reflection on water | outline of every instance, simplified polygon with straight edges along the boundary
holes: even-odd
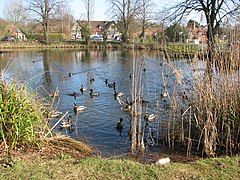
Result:
[[[130,74],[132,74],[132,52],[124,51],[88,51],[66,50],[44,50],[40,51],[19,51],[8,54],[2,54],[0,57],[0,67],[5,79],[13,79],[21,83],[26,83],[32,88],[37,90],[44,97],[48,96],[48,93],[53,93],[58,86],[59,92],[59,104],[55,108],[60,111],[64,112],[68,111],[72,121],[72,129],[56,127],[55,130],[62,133],[77,139],[85,138],[88,142],[96,147],[105,155],[117,155],[129,151],[131,141],[129,137],[130,121],[128,113],[122,110],[120,105],[114,97],[114,89],[106,85],[105,80],[108,79],[109,83],[117,83],[115,88],[117,92],[125,92],[121,98],[125,100],[127,96],[131,97],[131,81]],[[164,103],[167,104],[170,99],[161,97],[161,93],[165,91],[167,86],[169,95],[175,91],[181,91],[188,87],[187,83],[191,84],[190,80],[192,75],[190,63],[186,60],[180,60],[173,63],[175,67],[183,72],[183,79],[185,83],[176,89],[175,86],[178,81],[174,75],[175,72],[171,66],[166,64],[164,60],[157,51],[151,52],[141,52],[136,53],[137,62],[141,62],[142,58],[145,57],[145,70],[142,75],[142,84],[144,84],[144,95],[143,99],[149,102],[143,109],[143,112],[154,113],[158,112],[156,122],[150,122],[147,131],[156,132],[159,122],[164,121],[164,118],[168,118],[168,114],[164,109]],[[73,106],[74,102],[78,105],[86,106],[86,110],[75,114]],[[121,131],[115,127],[120,118],[123,118],[122,127]],[[99,92],[101,95],[91,97],[89,94],[90,89]],[[56,118],[49,123],[52,126],[59,120]],[[82,93],[80,91],[81,85],[88,89]],[[95,81],[90,81],[93,77]]]

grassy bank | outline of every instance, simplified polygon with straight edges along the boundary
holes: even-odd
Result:
[[[95,158],[89,158],[80,160],[68,159],[60,160],[62,159],[43,159],[39,158],[34,160],[14,160],[12,167],[4,167],[1,159],[0,174],[1,179],[73,179],[240,179],[240,170],[239,157],[227,158],[214,158],[201,160],[187,164],[173,163],[159,166],[154,164],[140,164],[140,163],[128,160],[111,160]]]

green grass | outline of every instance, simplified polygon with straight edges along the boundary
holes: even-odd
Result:
[[[140,163],[128,160],[111,160],[96,158],[88,158],[80,160],[68,159],[60,160],[62,159],[44,159],[38,158],[33,161],[31,160],[14,160],[14,163],[12,167],[4,168],[2,163],[0,167],[0,174],[1,179],[73,179],[240,179],[240,165],[239,163],[240,159],[237,155],[237,157],[212,158],[198,161],[189,164],[173,163],[159,166],[154,164],[140,164]]]

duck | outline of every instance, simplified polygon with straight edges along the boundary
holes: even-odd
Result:
[[[147,114],[144,116],[144,120],[147,121],[152,121],[156,118],[156,114]]]
[[[168,92],[162,92],[161,95],[163,97],[167,97],[168,96]]]
[[[127,103],[122,100],[119,96],[116,96],[116,99],[121,106],[124,106],[129,105]]]
[[[93,80],[94,81],[96,80],[94,78],[90,78],[90,82],[92,85]]]
[[[91,98],[93,96],[99,96],[101,94],[98,92],[94,92],[93,89],[90,89],[90,94]]]
[[[109,84],[111,83],[108,83],[108,87],[116,89],[115,88],[116,83],[114,81],[113,83]]]
[[[182,93],[182,97],[183,99],[187,99],[188,101],[189,98],[186,91],[183,91]]]
[[[122,124],[123,118],[119,118],[121,119],[117,122],[116,127],[118,130],[122,130],[123,129],[123,125]]]
[[[83,95],[83,91],[84,92],[88,89],[82,85],[81,86],[80,91]]]
[[[69,72],[68,75],[70,78],[72,75],[72,73]]]
[[[132,79],[132,75],[130,73],[129,78]]]
[[[62,121],[60,124],[61,129],[62,128],[71,127],[72,125],[72,123],[70,118],[69,116],[67,121]]]
[[[108,79],[104,79],[106,80],[104,81],[107,86],[108,83]]]
[[[51,118],[56,118],[60,116],[61,114],[62,116],[62,112],[58,111],[53,111],[50,115]]]
[[[83,111],[87,108],[84,106],[77,106],[76,103],[73,104],[74,108],[75,113],[76,112],[81,111]]]
[[[55,97],[59,96],[59,90],[57,89],[53,94],[49,94],[50,97]]]
[[[124,95],[124,93],[122,92],[117,92],[115,89],[114,94],[115,98],[118,97],[120,97]]]

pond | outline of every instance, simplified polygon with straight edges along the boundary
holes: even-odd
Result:
[[[192,86],[192,75],[194,67],[188,59],[174,61],[171,65],[167,64],[164,59],[158,51],[138,51],[134,53],[131,51],[92,51],[68,50],[56,49],[54,50],[34,50],[28,51],[24,50],[1,54],[0,59],[0,68],[4,78],[9,80],[13,79],[19,83],[28,84],[28,86],[37,91],[41,96],[46,97],[58,88],[59,92],[58,103],[54,108],[64,113],[68,112],[71,117],[73,124],[71,131],[67,128],[62,129],[57,125],[54,130],[78,140],[84,140],[97,148],[102,156],[115,156],[129,152],[131,145],[131,140],[129,136],[130,124],[130,118],[128,113],[122,110],[122,107],[114,97],[114,89],[107,86],[104,79],[108,79],[109,83],[116,83],[115,91],[125,93],[121,98],[125,101],[125,97],[131,97],[132,78],[133,70],[133,58],[139,64],[144,64],[141,75],[143,98],[149,103],[143,108],[143,112],[153,113],[157,114],[156,120],[149,125],[145,132],[147,148],[147,136],[154,131],[159,133],[159,124],[169,118],[168,110],[164,111],[164,104],[168,103],[170,97],[165,99],[160,95],[168,88],[169,95],[175,91],[180,93]],[[73,103],[85,106],[87,110],[74,114]],[[119,132],[115,124],[123,117],[123,127],[122,132]],[[88,94],[90,89],[100,92],[100,96],[92,97]],[[150,151],[154,148],[158,149],[160,144],[156,141],[152,147],[146,149]],[[49,122],[52,127],[60,118],[54,118]],[[179,82],[175,74],[180,71],[182,82]],[[80,91],[81,85],[85,86],[88,89],[82,94]],[[70,96],[76,91],[77,97]],[[204,62],[198,62],[198,65],[203,66]],[[94,78],[93,82],[89,81]]]

